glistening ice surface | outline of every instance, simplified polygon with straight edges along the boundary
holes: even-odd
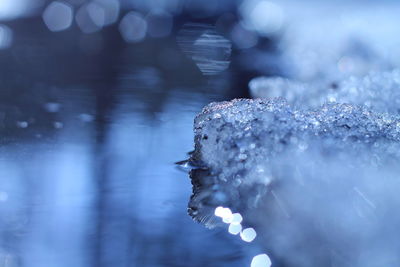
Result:
[[[190,171],[194,190],[189,206],[191,216],[210,227],[221,223],[213,212],[218,205],[227,207],[243,216],[243,225],[253,226],[257,233],[257,240],[269,253],[273,263],[275,258],[284,266],[391,266],[400,260],[397,252],[400,247],[400,241],[396,238],[400,216],[394,211],[400,203],[398,193],[400,186],[398,161],[400,156],[400,118],[394,115],[372,111],[366,107],[349,104],[327,104],[314,109],[294,109],[282,99],[248,100],[241,99],[229,102],[211,103],[195,119],[195,149],[190,161],[199,168]]]

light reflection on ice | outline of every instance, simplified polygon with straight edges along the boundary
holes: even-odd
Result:
[[[240,234],[241,239],[246,242],[251,242],[255,239],[257,235],[255,230],[252,228],[247,228],[243,230]]]
[[[256,231],[252,228],[247,228],[242,231],[241,230],[242,228],[241,223],[243,219],[243,218],[240,213],[235,213],[233,214],[231,210],[229,208],[225,208],[221,206],[220,206],[215,209],[214,215],[218,217],[222,218],[223,222],[231,225],[229,227],[229,232],[235,234],[236,234],[240,232],[241,239],[246,242],[252,242],[256,237]],[[237,229],[241,229],[240,230],[236,233]]]
[[[215,209],[215,213],[214,213],[217,217],[221,217],[222,219],[227,218],[233,215],[232,214],[232,213],[230,209],[229,208],[225,208],[220,206]]]
[[[242,222],[243,218],[240,213],[234,213],[233,215],[232,222],[230,223],[235,224],[240,224]]]
[[[240,224],[231,223],[229,226],[228,230],[230,234],[236,235],[240,233],[242,229],[242,225],[239,223]]]
[[[259,254],[254,257],[251,263],[251,267],[269,267],[273,264],[268,256],[269,255],[263,254]]]
[[[243,229],[241,222],[243,221],[243,216],[239,213],[232,213],[231,209],[219,206],[215,208],[214,215],[221,218],[223,222],[229,224],[228,231],[231,235],[236,235],[240,234],[240,238],[245,242],[250,243],[256,238],[257,234],[254,228],[249,228]],[[271,262],[269,258],[266,254],[261,254],[254,257],[251,263],[251,267],[267,267],[271,266]]]
[[[223,222],[228,224],[232,223],[233,219],[233,214],[228,214],[230,215],[225,216],[222,218]]]

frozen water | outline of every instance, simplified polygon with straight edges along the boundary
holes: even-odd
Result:
[[[268,160],[267,156],[271,156],[284,151],[285,147],[292,147],[301,143],[319,139],[324,140],[333,139],[324,145],[334,148],[343,146],[344,149],[371,146],[377,142],[383,145],[395,145],[400,137],[399,131],[400,121],[397,117],[382,113],[374,113],[363,107],[347,104],[339,104],[335,103],[327,104],[316,110],[305,111],[292,109],[284,99],[261,100],[263,99],[251,100],[240,99],[229,102],[213,103],[206,107],[200,115],[195,119],[195,151],[192,158],[203,163],[216,173],[226,174],[232,170],[237,173],[237,168],[244,169],[248,168],[253,169],[254,165],[248,166],[248,162],[255,163],[261,161]],[[266,171],[256,167],[258,173]],[[221,177],[223,181],[234,177]]]
[[[400,247],[400,240],[394,238],[399,232],[400,215],[394,212],[400,204],[400,184],[398,163],[400,158],[400,116],[379,111],[393,111],[387,107],[374,105],[370,107],[351,104],[328,103],[314,108],[310,106],[302,109],[295,105],[291,105],[281,98],[248,100],[244,99],[209,104],[195,119],[195,150],[190,160],[201,163],[204,168],[191,170],[193,193],[189,205],[189,212],[194,219],[211,228],[223,222],[213,214],[216,207],[228,207],[243,216],[243,225],[254,229],[257,234],[257,239],[274,258],[279,258],[284,266],[390,266],[400,261],[400,257],[397,252]],[[247,236],[248,228],[241,232],[242,240],[253,240]]]
[[[297,107],[317,107],[325,103],[331,102],[348,103],[360,105],[364,105],[375,111],[392,113],[393,114],[399,114],[400,108],[400,69],[393,69],[395,70],[384,72],[372,72],[363,77],[350,77],[342,81],[334,83],[308,82],[310,83],[298,82],[286,78],[278,77],[259,77],[252,80],[249,84],[251,95],[256,98],[284,97],[288,103]]]

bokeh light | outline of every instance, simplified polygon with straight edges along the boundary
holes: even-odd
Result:
[[[262,0],[245,0],[240,8],[241,15],[243,16],[244,21],[244,25],[250,29],[257,31],[260,35],[264,36],[268,36],[277,33],[282,27],[285,19],[283,10],[281,6],[276,3],[268,1]]]
[[[268,256],[269,255],[264,254],[260,254],[253,257],[251,264],[251,267],[269,267],[273,264]]]
[[[132,43],[141,41],[146,37],[147,29],[148,26],[146,21],[141,14],[133,11],[130,12],[124,16],[120,23],[119,28],[120,32],[122,36],[126,42],[132,42]]]
[[[73,20],[73,9],[68,3],[58,1],[54,1],[46,7],[44,11],[42,16],[44,22],[50,31],[56,32],[65,30],[69,28],[72,24]]]
[[[0,49],[4,49],[8,48],[12,45],[13,39],[13,33],[12,29],[5,25],[0,24]]]

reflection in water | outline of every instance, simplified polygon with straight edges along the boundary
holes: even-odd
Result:
[[[90,233],[88,228],[93,221],[93,215],[91,211],[94,197],[93,186],[92,163],[90,159],[88,147],[83,144],[60,144],[48,145],[39,144],[24,145],[24,150],[18,145],[3,146],[1,162],[1,177],[0,188],[4,201],[0,202],[0,208],[2,215],[1,227],[3,236],[1,246],[16,257],[18,264],[4,266],[19,266],[24,265],[39,266],[48,265],[46,266],[58,265],[62,258],[65,265],[87,266],[87,250]]]
[[[70,26],[70,10],[65,1],[46,5],[41,17],[11,23],[13,31],[18,32],[9,50],[0,53],[2,85],[0,92],[0,178],[0,265],[8,267],[21,266],[207,266],[247,266],[255,253],[223,229],[210,231],[195,223],[187,214],[187,201],[192,187],[186,174],[174,168],[174,162],[192,149],[192,123],[194,115],[208,102],[223,98],[230,81],[228,69],[216,76],[205,78],[194,62],[187,59],[177,44],[175,37],[168,37],[159,43],[150,38],[140,43],[127,44],[120,34],[121,22],[93,34],[83,35],[82,31],[97,30],[101,22],[95,13],[99,10],[73,8],[76,15],[80,14]],[[145,22],[155,24],[161,16],[157,13]],[[45,48],[41,43],[45,41],[49,43]],[[99,24],[85,23],[93,20]],[[152,31],[158,37],[162,33]]]
[[[2,147],[1,176],[7,178],[0,181],[0,202],[3,260],[11,263],[5,266],[90,266],[94,257],[99,257],[102,266],[110,266],[130,264],[134,266],[184,266],[188,263],[192,266],[223,266],[228,262],[233,266],[242,266],[247,263],[243,259],[245,250],[225,232],[218,230],[211,232],[194,223],[186,213],[186,204],[191,185],[185,174],[173,168],[173,161],[191,149],[192,144],[191,131],[193,114],[208,100],[203,96],[177,91],[171,93],[170,99],[152,119],[137,109],[135,96],[126,92],[117,96],[112,122],[102,148],[92,139],[95,125],[88,114],[78,113],[73,126],[68,119],[70,113],[63,115],[64,105],[45,104],[46,108],[53,113],[60,113],[57,118],[66,125],[57,131],[52,138],[44,136],[38,139],[33,135],[35,125],[30,125],[24,130],[33,132],[31,144],[11,144]],[[87,123],[90,127],[81,127],[76,123],[82,118],[86,119],[80,123]],[[210,247],[215,247],[214,252],[209,251]],[[101,206],[97,203],[101,196]],[[101,192],[97,189],[100,182]]]

